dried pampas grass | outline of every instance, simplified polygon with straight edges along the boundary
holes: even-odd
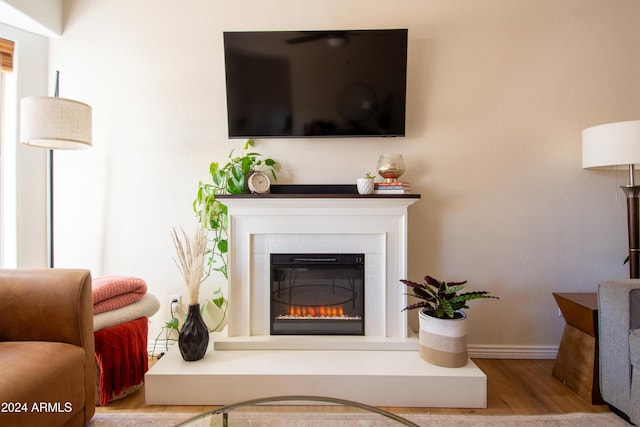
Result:
[[[189,293],[189,305],[198,304],[199,290],[203,277],[207,240],[206,232],[201,222],[192,240],[181,227],[179,234],[175,227],[172,230],[172,236],[177,255],[174,259],[183,277]]]

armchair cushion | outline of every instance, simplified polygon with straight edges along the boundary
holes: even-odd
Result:
[[[74,425],[81,426],[87,424],[95,412],[95,370],[91,276],[88,270],[49,269],[45,270],[0,270],[0,311],[2,318],[0,335],[0,402],[50,403],[47,411],[22,413],[0,413],[0,425],[7,426],[40,425],[54,426],[63,425]]]
[[[640,373],[640,328],[635,330],[631,331],[629,341],[630,354],[631,364],[639,371],[635,371]]]
[[[631,357],[632,371],[631,398],[631,407],[630,420],[637,425],[640,425],[640,329],[636,329],[631,332],[630,337],[629,344]]]
[[[0,389],[7,391],[3,396],[11,397],[2,401],[26,404],[27,412],[13,415],[21,425],[37,425],[42,423],[42,413],[47,413],[47,425],[64,425],[68,420],[69,414],[84,406],[85,389],[76,385],[83,383],[85,355],[84,350],[80,347],[64,343],[50,342],[16,341],[12,342],[0,342],[0,365],[9,367],[0,376]],[[30,377],[36,377],[39,381],[31,381]]]

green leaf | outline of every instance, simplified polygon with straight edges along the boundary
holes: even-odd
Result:
[[[495,296],[487,295],[490,293],[487,291],[473,291],[475,292],[471,292],[460,294],[459,297],[463,298],[465,302],[466,301],[473,300],[483,298],[490,298],[499,299],[499,298]]]
[[[218,186],[221,186],[224,180],[222,174],[219,172],[217,172],[212,174],[212,179],[214,183]]]
[[[231,176],[233,179],[238,180],[243,179],[245,174],[242,165],[238,165],[236,166],[235,166],[230,170]]]
[[[465,287],[461,285],[457,286],[447,287],[445,292],[448,294],[454,294],[463,289]]]
[[[225,299],[223,294],[221,288],[218,288],[218,289],[214,291],[214,298],[212,298],[212,303],[213,301],[214,305],[220,309],[222,309],[222,307],[225,303]]]
[[[215,268],[212,270],[220,272],[226,278],[228,278],[227,270],[227,266],[225,265],[220,266],[222,267]]]
[[[178,326],[179,322],[177,318],[174,317],[167,322],[166,321],[165,328],[172,329],[178,329]]]
[[[247,174],[251,171],[253,163],[254,163],[254,159],[250,157],[243,157],[241,161],[241,169],[240,169],[243,176]]]
[[[212,299],[212,301],[220,310],[224,304],[225,300],[225,298],[223,297],[218,297],[220,298],[216,298]]]
[[[241,181],[243,182],[238,182],[237,180],[233,179],[228,182],[228,192],[231,194],[242,194],[244,191],[244,180]]]
[[[443,313],[447,315],[448,317],[453,318],[454,314],[454,310],[449,301],[447,300],[442,300],[439,308],[441,308]]]
[[[219,167],[219,163],[214,161],[215,162],[211,162],[209,168],[210,175],[215,175],[218,171]]]

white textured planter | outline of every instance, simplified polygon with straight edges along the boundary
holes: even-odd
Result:
[[[426,314],[421,310],[419,314],[420,329],[419,334],[419,348],[421,357],[428,362],[438,366],[449,367],[458,367],[465,366],[468,360],[467,343],[467,331],[466,314],[462,313],[463,317],[459,319],[442,319],[433,317]]]
[[[373,193],[374,189],[374,178],[358,178],[357,181],[357,189],[359,194],[369,194]]]

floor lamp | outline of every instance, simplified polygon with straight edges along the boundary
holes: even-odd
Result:
[[[604,124],[588,128],[582,131],[582,165],[584,169],[613,168],[620,166],[627,166],[629,175],[629,184],[621,187],[627,198],[627,215],[629,250],[629,258],[630,278],[640,278],[640,262],[639,203],[640,185],[635,185],[634,164],[640,164],[640,120]]]
[[[59,97],[59,73],[56,73],[55,97],[29,97],[21,99],[20,122],[20,140],[22,144],[48,149],[48,263],[50,268],[54,268],[54,217],[53,200],[54,191],[53,184],[53,150],[61,149],[66,150],[89,148],[92,144],[92,110],[89,105],[73,100]]]

